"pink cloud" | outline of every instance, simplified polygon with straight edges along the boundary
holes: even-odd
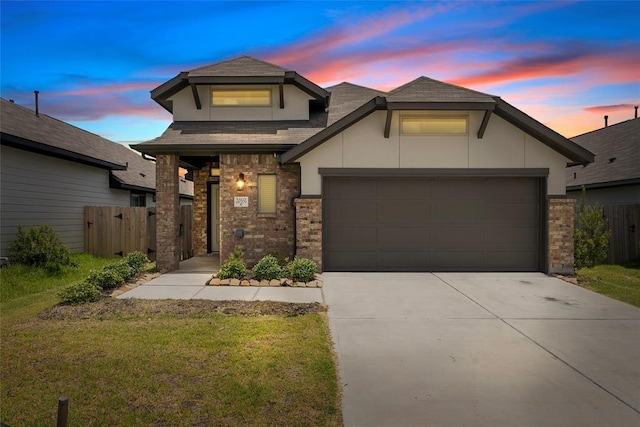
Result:
[[[604,114],[613,113],[623,112],[628,113],[634,111],[634,106],[637,106],[639,104],[618,104],[614,105],[597,106],[587,107],[583,109],[590,113]]]
[[[585,76],[591,75],[592,79],[598,80],[606,79],[608,83],[624,83],[637,81],[638,77],[637,71],[640,66],[640,60],[633,47],[623,47],[606,51],[593,47],[573,47],[566,51],[553,52],[555,47],[548,46],[549,53],[543,53],[526,57],[497,61],[493,69],[485,72],[473,74],[458,78],[450,79],[450,83],[466,86],[483,85],[551,77],[563,77],[580,75]]]

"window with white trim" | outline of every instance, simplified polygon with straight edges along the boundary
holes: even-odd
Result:
[[[452,117],[420,116],[405,116],[401,118],[400,129],[402,135],[466,135],[468,131],[468,117]]]
[[[258,212],[265,214],[276,214],[276,174],[266,174],[264,175],[258,175]]]
[[[212,106],[217,107],[267,107],[271,106],[271,90],[267,88],[265,89],[212,89]]]

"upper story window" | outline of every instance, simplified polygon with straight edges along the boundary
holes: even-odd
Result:
[[[406,116],[401,118],[400,131],[402,135],[466,135],[468,131],[468,117],[445,117],[423,116]]]
[[[212,89],[212,106],[219,107],[223,106],[228,107],[238,106],[243,107],[267,107],[271,106],[271,89]]]

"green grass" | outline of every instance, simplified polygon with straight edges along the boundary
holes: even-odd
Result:
[[[578,280],[580,285],[586,288],[611,297],[624,302],[640,307],[640,262],[623,265],[600,265],[593,268],[584,268],[577,271]]]
[[[99,270],[108,264],[113,263],[118,260],[114,259],[96,258],[87,254],[73,254],[71,260],[78,264],[78,267],[64,266],[59,274],[49,275],[46,270],[42,268],[37,268],[16,264],[6,267],[0,268],[0,302],[6,302],[18,298],[52,289],[59,289],[81,281],[85,279],[91,270]]]
[[[341,426],[340,398],[335,366],[325,316],[317,313],[291,317],[276,315],[226,315],[208,311],[192,314],[177,309],[174,314],[148,309],[124,316],[110,311],[87,318],[72,316],[52,319],[42,315],[58,303],[57,288],[13,299],[0,305],[0,376],[0,421],[13,425],[43,426],[55,424],[57,398],[69,396],[69,425],[97,426],[111,425],[206,426]],[[105,307],[126,302],[110,300]]]

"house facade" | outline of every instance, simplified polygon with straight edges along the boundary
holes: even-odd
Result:
[[[84,206],[155,206],[155,164],[142,158],[139,154],[124,146],[45,115],[0,98],[0,256],[8,256],[11,243],[15,240],[18,224],[28,227],[46,224],[54,227],[67,247],[74,253],[84,251]],[[193,192],[192,182],[181,179],[180,184],[180,203],[191,203]]]
[[[242,250],[248,265],[270,252],[313,258],[324,271],[523,271],[568,272],[573,270],[573,200],[565,198],[565,166],[593,162],[593,155],[497,97],[422,77],[387,93],[347,83],[323,89],[292,70],[245,56],[182,73],[150,92],[153,99],[175,116],[172,124],[160,137],[133,147],[156,158],[158,226],[158,266],[162,272],[178,268],[177,223],[178,204],[176,170],[181,165],[194,170],[194,238],[196,255],[219,251],[224,261],[235,247]]]

